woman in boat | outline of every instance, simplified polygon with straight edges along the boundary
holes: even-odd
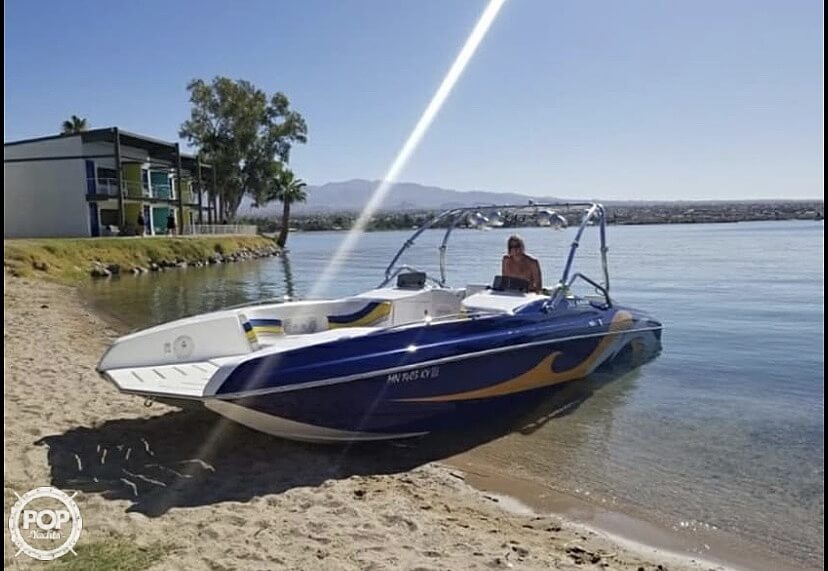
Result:
[[[529,291],[539,293],[542,291],[542,279],[540,265],[537,259],[529,255],[525,251],[525,245],[523,239],[517,235],[511,235],[507,242],[507,255],[503,256],[501,274],[505,276],[518,278],[526,280],[529,284]]]

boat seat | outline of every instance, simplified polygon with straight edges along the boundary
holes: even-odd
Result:
[[[324,331],[316,333],[308,334],[285,335],[266,344],[262,348],[263,352],[270,354],[286,351],[293,349],[335,341],[353,337],[363,336],[377,331],[372,327],[348,327],[337,329]]]
[[[395,300],[393,305],[392,324],[397,325],[416,322],[431,318],[436,318],[460,314],[460,301],[462,293],[458,290],[438,289],[422,290],[415,295]]]
[[[391,313],[392,305],[391,301],[368,301],[361,299],[355,299],[344,302],[336,308],[336,313],[332,315],[327,315],[328,329],[335,329],[347,327],[357,327],[378,326],[386,324]]]
[[[257,310],[253,309],[245,313],[240,313],[239,318],[246,337],[254,352],[263,346],[272,344],[277,339],[284,337],[285,333],[282,320],[275,317],[272,312]]]
[[[484,292],[490,289],[490,285],[486,284],[469,284],[464,288],[465,297],[473,295],[477,293]]]

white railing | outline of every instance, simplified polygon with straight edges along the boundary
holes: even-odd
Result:
[[[167,184],[166,185],[160,184],[152,184],[150,187],[151,190],[143,189],[144,195],[152,197],[165,198],[175,199],[171,185]]]
[[[255,225],[229,224],[205,224],[201,225],[185,225],[183,228],[183,233],[189,235],[224,235],[229,234],[256,235],[258,232],[258,227]]]
[[[88,178],[86,184],[93,183],[95,191],[94,194],[101,195],[106,195],[114,197],[118,196],[117,187],[117,179],[99,178]]]
[[[124,196],[131,197],[141,196],[150,198],[154,197],[174,200],[177,198],[172,190],[171,185],[153,184],[148,188],[141,182],[129,180],[122,180],[121,183]],[[118,197],[118,183],[116,178],[107,178],[89,177],[87,180],[87,189],[90,182],[94,183],[95,195],[106,195],[112,197]],[[159,196],[161,190],[165,191],[163,196]]]

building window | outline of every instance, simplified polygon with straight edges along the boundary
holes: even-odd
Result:
[[[104,181],[113,180],[113,181],[117,179],[117,170],[113,169],[101,167],[97,167],[97,177],[99,182]]]
[[[118,196],[117,187],[117,170],[109,168],[99,167],[97,169],[97,190],[99,194],[105,194],[111,196]]]
[[[118,210],[110,209],[100,209],[100,220],[101,226],[118,226]]]

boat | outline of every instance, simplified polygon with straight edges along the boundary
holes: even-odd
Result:
[[[320,442],[375,440],[413,437],[444,430],[465,429],[537,401],[567,383],[576,381],[625,354],[660,351],[662,324],[644,311],[617,304],[610,294],[606,238],[606,210],[598,203],[533,203],[529,205],[502,205],[495,208],[528,217],[539,212],[546,219],[565,210],[581,216],[558,282],[550,289],[532,293],[524,279],[493,275],[493,283],[450,287],[447,280],[446,253],[453,230],[481,222],[475,208],[453,208],[437,215],[417,229],[396,253],[375,289],[344,298],[260,302],[172,321],[121,337],[110,346],[97,365],[98,372],[122,392],[173,404],[199,404],[242,425],[284,438]],[[432,275],[400,262],[404,252],[428,229],[443,233],[439,248],[439,275]],[[584,229],[594,224],[600,234],[601,281],[596,281],[572,269]],[[575,288],[588,288],[587,295],[575,294]]]

